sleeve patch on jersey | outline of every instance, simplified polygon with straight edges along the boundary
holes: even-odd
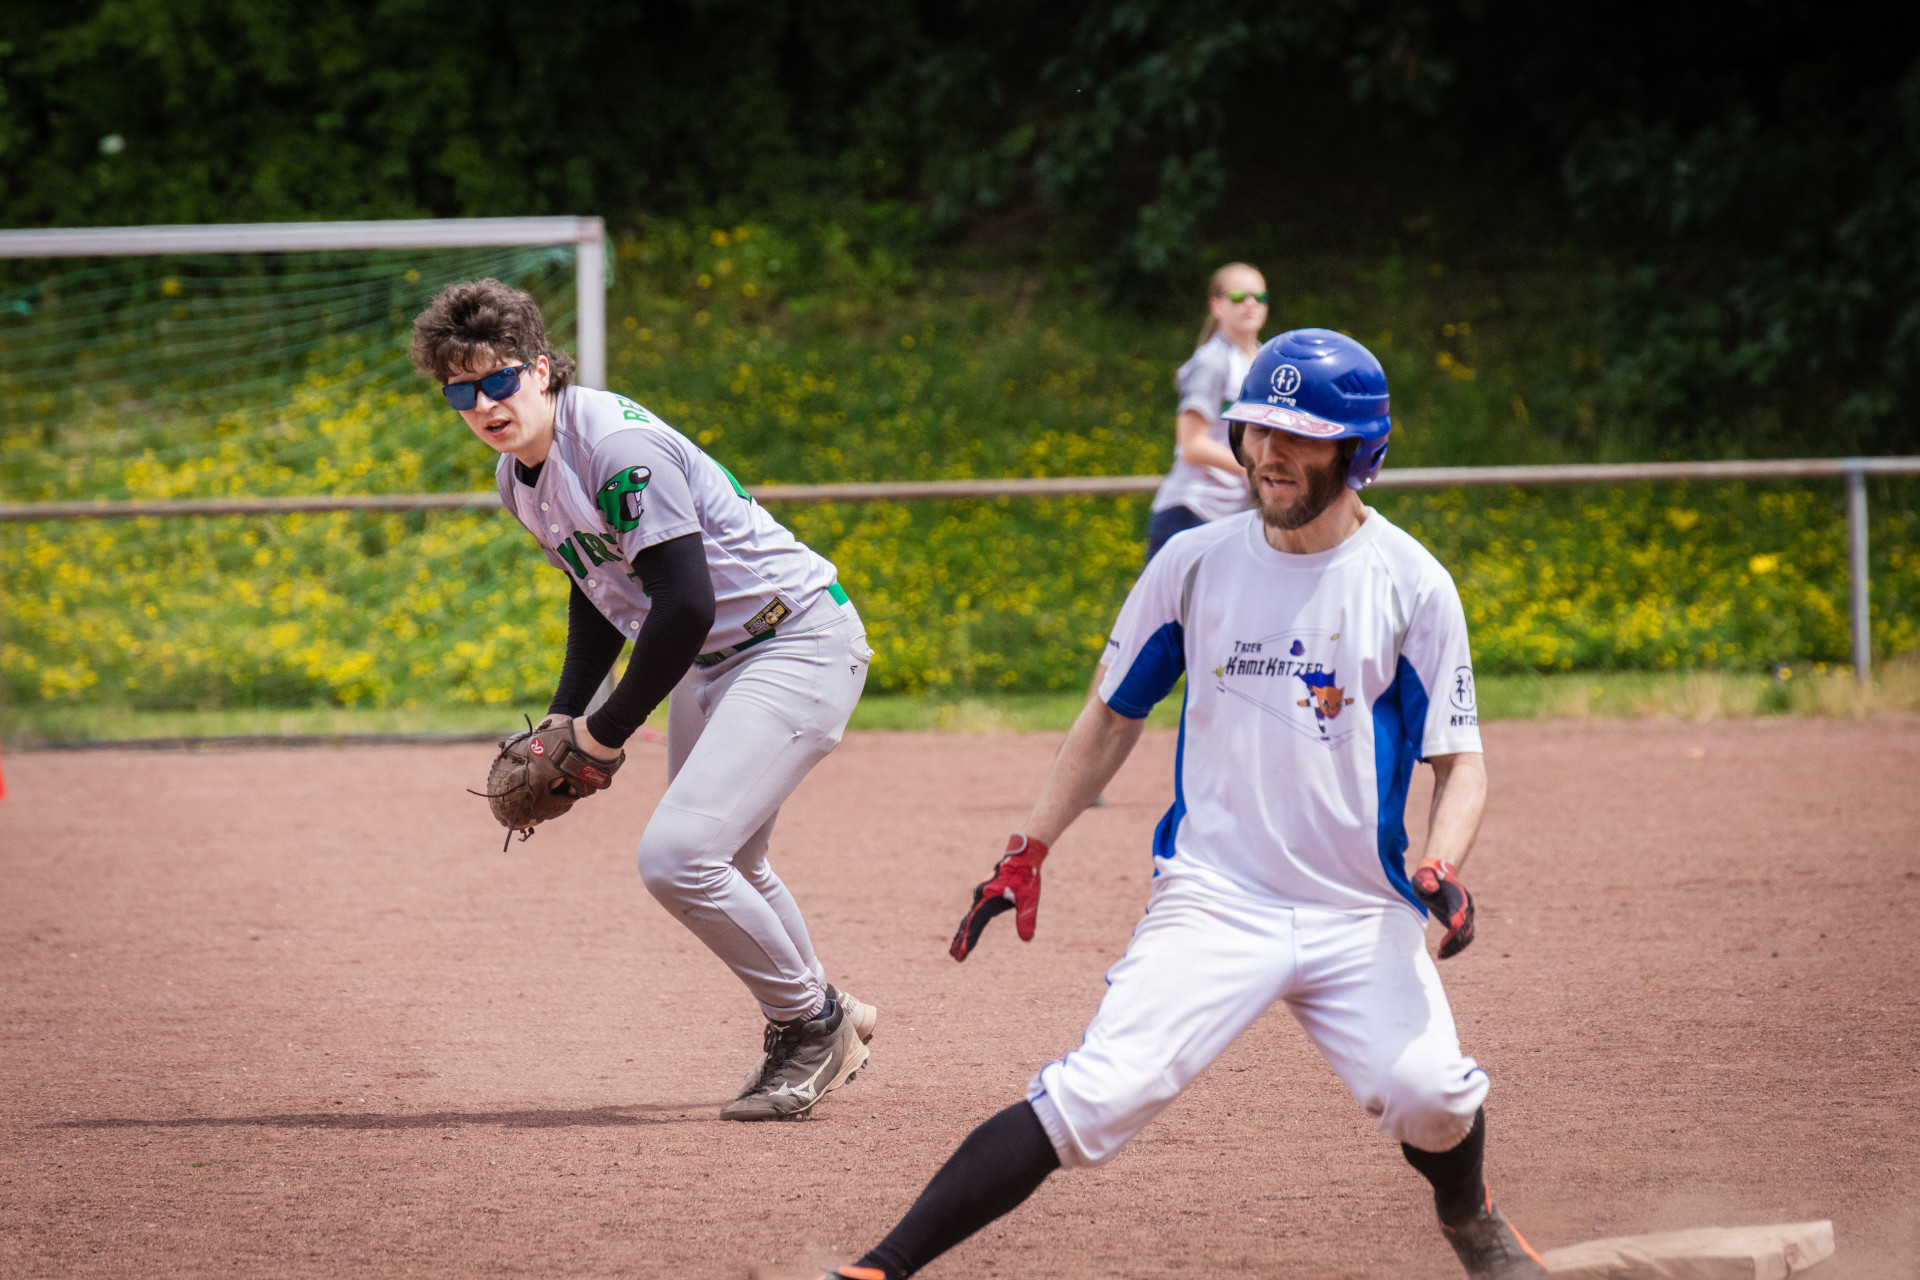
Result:
[[[1184,634],[1179,622],[1168,622],[1155,631],[1142,648],[1108,703],[1111,709],[1128,718],[1142,719],[1169,693],[1184,671]]]
[[[622,470],[600,488],[596,495],[597,505],[609,525],[619,532],[628,532],[637,527],[642,511],[641,494],[651,479],[650,469],[645,466],[634,466]]]

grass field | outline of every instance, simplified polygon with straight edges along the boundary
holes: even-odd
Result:
[[[1850,670],[1839,668],[1786,669],[1784,678],[1728,672],[1624,672],[1480,677],[1476,686],[1483,720],[1622,719],[1658,717],[1703,721],[1775,716],[1851,716],[1920,713],[1920,662],[1904,660],[1887,665],[1875,677],[1873,695],[1863,703],[1856,695]],[[495,707],[450,706],[427,708],[239,708],[199,711],[146,711],[39,704],[0,708],[0,749],[100,741],[184,738],[325,738],[365,735],[492,735],[518,726],[511,711]],[[875,694],[861,701],[849,726],[855,730],[979,733],[1062,731],[1072,722],[1084,700],[1078,693],[1032,693],[944,699]],[[1176,693],[1153,711],[1148,727],[1173,727],[1181,704]],[[648,722],[652,732],[665,732],[664,706]],[[530,706],[523,711],[537,717],[543,708]]]

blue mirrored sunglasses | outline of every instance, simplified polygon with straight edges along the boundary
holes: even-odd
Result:
[[[533,361],[500,370],[473,381],[446,384],[442,389],[447,402],[455,409],[463,411],[473,409],[477,402],[477,389],[496,402],[504,401],[518,392],[522,372],[533,367]]]

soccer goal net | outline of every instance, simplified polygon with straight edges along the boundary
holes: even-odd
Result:
[[[528,290],[540,301],[555,341],[576,351],[583,383],[602,382],[602,235],[597,218],[0,233],[0,503],[476,491],[490,484],[491,461],[408,362],[411,319],[449,282],[492,276]],[[510,701],[546,676],[502,660],[502,633],[541,612],[512,601],[525,548],[503,539],[497,515],[454,512],[338,512],[301,516],[0,523],[0,695],[10,709],[56,705],[109,710]]]

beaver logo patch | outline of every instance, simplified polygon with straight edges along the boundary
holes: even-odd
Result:
[[[601,486],[596,495],[596,502],[608,525],[619,532],[627,532],[637,527],[642,513],[641,495],[651,479],[650,469],[645,466],[635,466],[623,470]]]

